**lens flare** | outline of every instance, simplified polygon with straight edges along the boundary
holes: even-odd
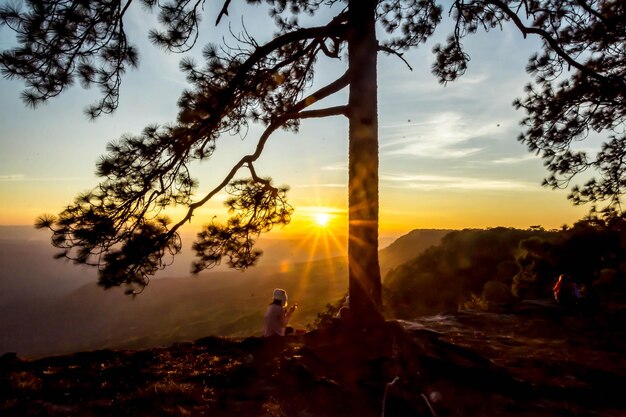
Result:
[[[316,213],[314,217],[315,223],[320,227],[326,227],[328,224],[330,220],[330,215],[326,213]]]

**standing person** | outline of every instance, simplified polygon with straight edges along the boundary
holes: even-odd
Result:
[[[297,303],[296,303],[288,309],[286,308],[288,296],[285,290],[277,288],[273,293],[273,300],[266,310],[264,317],[264,337],[275,336],[283,336],[287,334],[293,333],[293,328],[287,326],[291,316],[297,307]]]

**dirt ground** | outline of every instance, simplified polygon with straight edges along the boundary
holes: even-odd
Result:
[[[410,322],[389,322],[380,328],[356,329],[337,323],[304,335],[271,340],[258,338],[232,339],[211,337],[188,343],[140,351],[96,351],[30,361],[8,354],[0,358],[0,416],[293,416],[302,417],[327,416],[456,416],[563,416],[626,417],[626,396],[622,392],[626,384],[626,307],[612,306],[593,312],[565,311],[545,302],[528,302],[519,306],[498,311],[467,311],[421,318]]]

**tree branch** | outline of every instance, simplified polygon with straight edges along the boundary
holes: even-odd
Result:
[[[409,69],[411,71],[413,71],[413,69],[410,65],[404,58],[402,53],[400,53],[393,49],[387,46],[379,44],[377,48],[379,52],[380,51],[385,52],[390,55],[394,55],[401,59]]]
[[[332,36],[340,36],[345,32],[346,28],[340,24],[334,23],[335,19],[326,26],[299,29],[277,37],[265,44],[256,48],[254,52],[237,68],[237,72],[230,81],[228,87],[224,88],[223,95],[226,97],[232,97],[235,93],[236,88],[241,84],[255,64],[275,50],[290,43],[308,39],[322,38]],[[199,137],[205,137],[213,125],[222,118],[222,111],[217,111],[201,123],[198,130]]]
[[[599,13],[590,6],[587,4],[585,0],[576,0],[576,3],[580,5],[584,10],[596,17],[596,18],[604,23],[606,23],[606,19]]]
[[[320,42],[320,47],[322,51],[323,51],[325,55],[331,58],[339,58],[339,40],[335,39],[332,39],[334,45],[334,51],[329,50],[327,45],[323,42],[324,41]]]
[[[221,10],[217,17],[215,25],[217,26],[220,22],[221,18],[225,15],[228,16],[228,8],[231,1],[232,0],[225,0]]]
[[[347,71],[339,78],[333,82],[311,94],[303,99],[286,112],[286,114],[290,114],[295,112],[299,112],[305,108],[308,107],[318,101],[329,96],[334,93],[338,92],[349,84],[349,76]]]
[[[347,106],[337,106],[324,109],[305,111],[300,110],[310,106],[317,101],[339,91],[348,85],[348,73],[346,72],[342,77],[313,93],[294,105],[288,112],[277,118],[268,126],[259,139],[254,153],[242,157],[233,167],[225,177],[222,182],[211,191],[202,199],[190,205],[187,213],[184,218],[177,223],[169,230],[168,235],[174,234],[182,225],[191,220],[193,213],[197,208],[202,206],[226,186],[234,177],[238,170],[242,168],[246,164],[250,165],[259,158],[269,137],[286,122],[297,118],[301,119],[325,117],[339,115],[345,115],[347,111]]]
[[[286,114],[283,116],[286,120],[295,118],[300,119],[319,118],[332,116],[343,115],[347,115],[347,106],[341,105],[342,106],[337,106],[321,109],[302,111],[298,113],[292,114]]]
[[[587,67],[573,59],[570,55],[565,52],[554,38],[548,32],[543,29],[525,26],[517,14],[506,5],[506,4],[499,0],[486,0],[485,3],[494,5],[502,10],[514,23],[525,36],[528,34],[536,34],[542,37],[554,51],[570,65],[585,74],[600,81],[604,82],[608,81],[607,78],[587,68]]]

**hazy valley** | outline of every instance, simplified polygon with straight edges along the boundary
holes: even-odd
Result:
[[[55,249],[51,247],[45,234],[26,227],[0,227],[0,353],[16,352],[22,357],[34,357],[104,348],[141,348],[166,345],[212,335],[227,336],[245,336],[258,335],[262,326],[262,316],[273,287],[287,288],[291,301],[299,301],[300,308],[293,318],[293,326],[306,328],[329,303],[336,303],[347,291],[347,261],[338,248],[333,250],[318,244],[317,250],[310,243],[292,240],[261,240],[258,246],[265,251],[260,265],[243,272],[230,270],[224,267],[194,276],[187,273],[192,257],[187,251],[147,286],[143,293],[135,297],[125,295],[122,288],[104,290],[96,285],[96,270],[53,259]],[[425,249],[438,242],[448,231],[434,230],[418,230],[401,237],[379,252],[382,274],[416,256]]]

